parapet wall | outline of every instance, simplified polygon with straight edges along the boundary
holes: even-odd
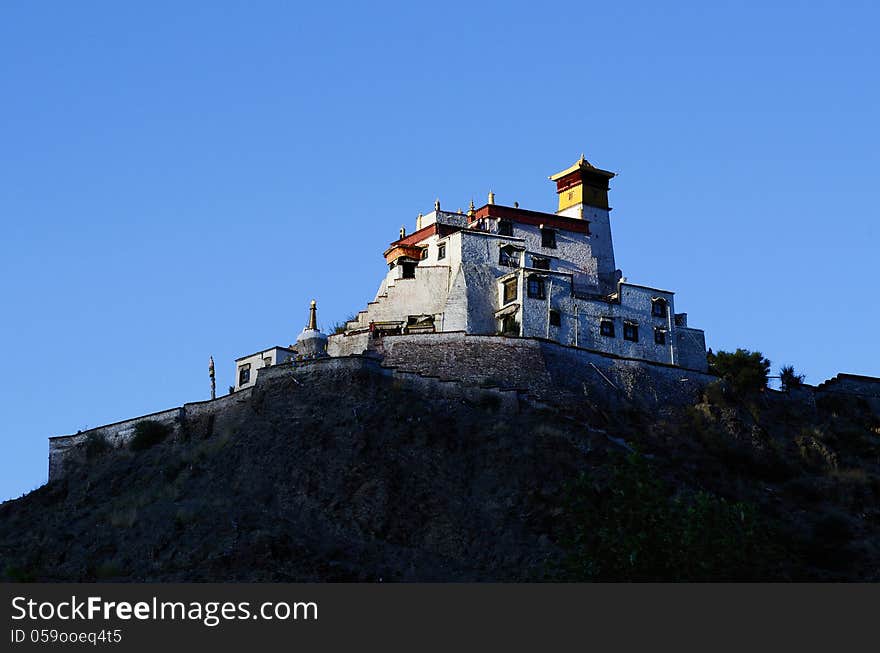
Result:
[[[136,425],[143,421],[155,421],[169,426],[175,434],[187,418],[192,419],[208,414],[213,414],[230,406],[247,399],[250,394],[250,388],[233,394],[226,395],[216,399],[201,402],[187,403],[182,406],[137,417],[82,431],[72,435],[58,436],[49,438],[49,465],[48,480],[52,481],[63,476],[68,465],[82,454],[80,445],[85,443],[91,437],[99,437],[106,441],[111,447],[120,448],[126,445],[134,434]]]
[[[841,373],[817,386],[816,391],[817,395],[840,394],[862,397],[875,413],[880,414],[880,378]]]
[[[187,403],[180,407],[149,414],[73,434],[49,438],[49,482],[60,479],[69,471],[72,465],[87,460],[84,445],[90,437],[99,437],[115,448],[122,448],[132,439],[137,423],[144,421],[157,421],[171,427],[173,436],[179,434],[184,425],[194,426],[205,418],[234,418],[236,407],[250,403],[253,396],[280,380],[292,378],[302,385],[329,383],[339,386],[340,377],[350,382],[366,373],[366,377],[375,379],[376,375],[384,376],[414,392],[437,398],[465,398],[494,405],[511,414],[518,412],[520,404],[525,398],[524,393],[514,389],[488,388],[473,388],[466,384],[455,380],[444,380],[433,376],[398,370],[384,366],[377,358],[353,355],[348,357],[316,359],[261,368],[254,386],[210,401]]]

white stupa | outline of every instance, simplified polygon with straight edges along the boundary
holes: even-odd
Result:
[[[312,300],[310,304],[310,313],[308,325],[303,330],[297,338],[295,346],[297,353],[297,358],[306,359],[316,358],[326,356],[328,337],[317,329],[316,306],[316,301]]]

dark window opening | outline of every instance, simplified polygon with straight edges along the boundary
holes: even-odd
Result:
[[[520,263],[520,251],[514,247],[509,245],[500,248],[499,260],[499,264],[508,267],[519,267]]]
[[[537,269],[548,270],[550,269],[550,258],[545,257],[532,256],[532,266]]]
[[[652,316],[659,317],[666,317],[668,310],[668,305],[665,299],[660,298],[652,300]]]
[[[266,367],[268,367],[272,365],[272,359],[271,357],[267,357],[263,359],[264,365]]]
[[[638,325],[630,322],[624,322],[624,339],[628,341],[638,342]]]
[[[559,311],[554,310],[550,310],[549,315],[549,322],[550,326],[560,327],[561,323],[561,316]]]
[[[542,247],[551,248],[556,248],[556,231],[552,229],[545,229],[541,228]]]
[[[427,247],[423,249],[422,248],[421,256],[421,260],[424,260],[428,258],[429,252]]]
[[[499,220],[498,225],[498,235],[505,236],[513,236],[513,228],[512,223],[508,220]]]
[[[600,335],[608,337],[615,337],[615,331],[614,322],[609,319],[602,319],[600,322]]]
[[[416,267],[414,263],[401,263],[402,271],[402,278],[406,279],[410,279],[415,278],[415,267]]]
[[[654,329],[654,336],[655,344],[660,345],[666,345],[666,329]]]
[[[545,282],[542,277],[532,276],[528,278],[528,298],[544,299],[546,297],[545,288]]]
[[[503,295],[505,304],[517,300],[518,283],[517,279],[511,279],[504,282],[503,287]]]
[[[446,246],[447,245],[443,244],[438,246],[438,260],[445,259],[446,255]]]
[[[501,323],[501,331],[502,335],[506,335],[519,336],[519,324],[514,315],[509,315],[502,318]]]
[[[242,365],[239,369],[239,386],[249,383],[250,379],[250,364],[245,364],[247,365]]]

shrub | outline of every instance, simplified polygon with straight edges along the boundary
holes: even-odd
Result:
[[[111,446],[104,436],[97,433],[92,433],[87,436],[84,446],[87,459],[91,460],[105,453],[110,450]]]
[[[766,388],[770,367],[770,361],[759,352],[753,352],[743,349],[738,349],[734,352],[719,351],[717,354],[710,352],[707,356],[710,371],[726,380],[735,394],[741,396],[758,392]]]
[[[171,430],[169,426],[160,422],[152,420],[144,420],[135,424],[134,434],[129,444],[130,450],[139,451],[147,449],[157,444],[162,441],[170,434]]]
[[[358,315],[356,313],[350,315],[344,320],[340,322],[336,322],[331,328],[331,332],[334,334],[341,334],[345,332],[347,323],[357,320]]]
[[[805,374],[797,374],[794,367],[790,365],[787,365],[780,368],[780,381],[782,390],[787,392],[793,389],[801,387],[805,378]]]

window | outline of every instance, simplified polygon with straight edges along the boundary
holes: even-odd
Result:
[[[546,257],[532,256],[532,267],[539,269],[546,270],[550,270],[550,259]]]
[[[438,260],[440,260],[445,259],[446,255],[446,244],[442,244],[438,246]]]
[[[511,335],[515,336],[519,335],[519,324],[514,315],[509,315],[502,318],[501,323],[502,321],[501,331],[502,335]]]
[[[634,342],[638,342],[638,325],[632,322],[624,322],[624,339],[628,341]]]
[[[556,248],[556,231],[552,229],[547,229],[541,228],[542,247],[551,248]]]
[[[666,329],[656,328],[654,330],[654,338],[655,344],[660,345],[666,345]]]
[[[516,248],[510,245],[500,248],[499,260],[499,264],[508,267],[519,267],[520,263],[520,251]]]
[[[250,379],[250,364],[246,364],[239,367],[239,386],[249,383]]]
[[[559,311],[555,310],[549,310],[549,322],[550,326],[560,327],[561,323],[561,316]]]
[[[272,365],[272,359],[271,357],[267,357],[263,359],[263,362],[265,367],[268,367]]]
[[[615,331],[614,322],[610,319],[602,319],[600,322],[600,335],[608,337],[615,337]]]
[[[507,280],[503,284],[503,296],[505,304],[513,301],[517,299],[518,283],[517,278]]]
[[[415,278],[415,263],[401,263],[402,271],[402,279],[410,279]]]
[[[421,260],[425,260],[428,258],[429,252],[428,248],[426,247],[422,249],[421,256]]]
[[[668,308],[668,304],[666,300],[662,298],[652,299],[652,316],[659,317],[667,317]]]
[[[533,275],[528,278],[528,297],[532,298],[543,299],[546,297],[545,290],[545,282],[543,277]]]
[[[513,236],[513,231],[512,223],[508,220],[498,220],[498,235],[507,236]]]

